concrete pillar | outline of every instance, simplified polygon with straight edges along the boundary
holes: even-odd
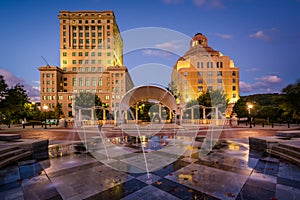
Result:
[[[106,120],[106,109],[103,109],[103,120]]]
[[[203,108],[203,120],[207,119],[206,118],[206,108]]]
[[[81,109],[79,109],[78,112],[78,120],[81,121],[82,119],[82,115],[81,117],[82,112],[81,114]]]
[[[216,125],[220,124],[218,122],[218,108],[216,107],[215,113],[216,117],[215,115],[216,121]]]
[[[136,123],[138,123],[138,104],[136,104],[136,107],[135,112],[136,110],[135,117]]]
[[[172,111],[173,110],[169,109],[169,119],[172,120]]]
[[[159,108],[158,112],[159,118],[160,120],[162,117],[162,105],[160,104],[158,104]]]
[[[191,108],[191,118],[193,124],[194,116],[194,110],[195,109]]]
[[[91,108],[91,115],[92,125],[96,124],[95,123],[95,109],[93,108]]]

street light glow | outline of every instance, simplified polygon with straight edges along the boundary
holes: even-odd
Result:
[[[250,103],[248,106],[249,109],[252,109],[253,107],[252,103],[251,105]]]
[[[47,110],[48,108],[47,104],[46,106],[45,104],[43,107],[44,110]]]

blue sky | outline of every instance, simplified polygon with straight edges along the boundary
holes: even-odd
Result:
[[[241,95],[260,93],[279,92],[284,87],[300,78],[300,54],[298,49],[300,45],[300,0],[153,0],[149,1],[131,0],[61,0],[57,1],[35,0],[10,0],[0,2],[0,13],[1,35],[0,39],[1,49],[0,73],[5,75],[7,82],[11,84],[20,82],[26,86],[31,96],[38,95],[39,75],[38,67],[45,64],[40,56],[44,56],[50,65],[59,65],[59,22],[57,16],[60,10],[113,10],[121,32],[126,33],[134,29],[148,27],[157,27],[176,32],[190,38],[196,33],[200,32],[208,36],[209,46],[220,51],[225,55],[229,55],[240,69],[240,79]],[[151,62],[156,66],[161,66],[165,69],[173,66],[178,55],[171,54],[178,49],[187,50],[189,45],[185,40],[180,41],[171,37],[166,37],[153,46],[159,48],[164,47],[172,53],[163,52],[152,49],[143,49],[127,52],[124,57],[124,64],[132,71],[147,67]],[[150,35],[139,35],[143,39],[148,40]]]

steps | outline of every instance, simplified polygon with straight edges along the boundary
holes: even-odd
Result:
[[[22,149],[16,146],[11,146],[13,147],[7,147],[0,149],[0,168],[1,168],[7,165],[12,163],[17,162],[22,159],[26,158],[32,155],[32,153],[33,152]]]
[[[295,164],[299,166],[300,166],[300,146],[296,146],[291,144],[279,144],[272,147],[272,148],[267,150],[267,152],[273,155],[278,156]]]

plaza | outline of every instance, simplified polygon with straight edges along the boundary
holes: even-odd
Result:
[[[196,130],[196,136],[193,141],[189,140],[189,136],[195,133],[190,124],[183,129],[177,129],[175,145],[173,134],[163,133],[167,126],[154,135],[143,139],[129,134],[129,128],[127,124],[127,131],[114,130],[109,126],[102,126],[103,136],[110,140],[106,144],[98,138],[97,129],[89,127],[85,129],[89,135],[86,141],[80,135],[82,130],[70,128],[64,129],[53,127],[46,130],[38,127],[34,129],[30,128],[22,130],[19,126],[9,130],[4,127],[0,133],[21,133],[22,138],[33,137],[37,139],[49,138],[49,159],[39,161],[27,160],[13,164],[1,169],[1,196],[5,199],[297,199],[300,194],[300,167],[286,160],[261,152],[251,150],[249,146],[249,137],[274,137],[279,130],[283,131],[290,130],[287,126],[263,127],[256,127],[250,128],[243,126],[233,128],[229,126],[224,126],[219,140],[208,154],[201,154],[201,147],[205,141],[208,127],[202,127]],[[143,130],[149,130],[149,124],[139,126],[142,135]],[[148,170],[144,166],[143,152],[146,157]],[[3,141],[0,146],[5,146]],[[176,151],[171,149],[176,147]]]

